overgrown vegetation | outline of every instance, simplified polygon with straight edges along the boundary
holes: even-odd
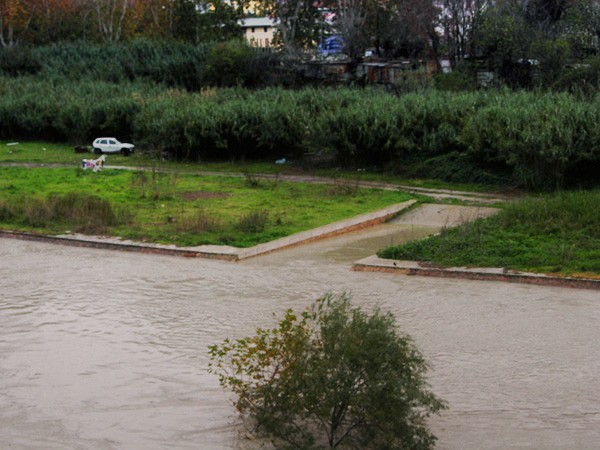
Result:
[[[27,227],[43,229],[51,224],[61,226],[76,232],[87,233],[102,233],[115,226],[126,223],[128,215],[122,212],[118,214],[109,201],[94,195],[73,192],[65,194],[51,194],[45,197],[36,197],[20,200],[0,200],[0,222],[21,224]]]
[[[240,39],[196,45],[184,42],[143,39],[137,39],[130,42],[116,42],[101,44],[86,42],[62,42],[44,46],[30,47],[0,48],[0,74],[9,77],[36,75],[36,79],[79,81],[83,80],[116,83],[134,82],[159,84],[169,88],[197,91],[209,86],[237,86],[260,87],[288,81],[294,78],[282,77],[285,72],[280,69],[281,56],[275,53],[253,48]]]
[[[600,211],[597,206],[600,201],[600,191],[584,192],[561,192],[507,204],[498,215],[451,229],[445,229],[438,235],[381,251],[378,256],[391,259],[424,261],[445,266],[496,267],[544,273],[557,273],[576,276],[599,276],[600,268]]]
[[[295,91],[277,88],[254,91],[243,89],[213,89],[195,93],[136,83],[120,83],[42,81],[26,77],[15,79],[0,79],[0,137],[7,139],[34,139],[85,143],[100,135],[115,135],[125,140],[133,139],[141,150],[155,155],[167,147],[175,159],[189,161],[274,159],[283,157],[298,161],[307,151],[316,154],[329,165],[391,172],[400,176],[438,178],[453,182],[475,182],[543,190],[595,184],[600,166],[600,132],[595,125],[600,121],[600,100],[596,97],[584,98],[574,94],[506,91],[457,93],[433,91],[395,96],[375,88],[326,90],[306,89]]]
[[[221,384],[236,393],[235,408],[255,422],[255,431],[273,440],[277,448],[316,449],[320,448],[403,449],[423,450],[432,448],[436,439],[427,426],[426,417],[446,407],[430,390],[425,378],[427,366],[424,358],[409,336],[398,333],[394,316],[376,309],[370,314],[352,306],[347,295],[325,295],[300,314],[288,309],[274,329],[259,328],[254,336],[224,342],[210,347],[211,371],[219,375]]]

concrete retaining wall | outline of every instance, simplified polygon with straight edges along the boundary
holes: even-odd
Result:
[[[205,245],[201,246],[180,248],[172,245],[151,244],[128,241],[121,241],[117,239],[81,235],[73,236],[51,236],[15,231],[0,230],[0,237],[43,242],[72,246],[125,251],[176,256],[195,257],[232,261],[236,261],[268,253],[285,248],[353,231],[375,225],[388,220],[415,203],[414,199],[374,212],[368,213],[282,238],[277,240],[247,248],[237,248],[229,246]]]
[[[498,281],[539,285],[591,289],[600,289],[600,279],[595,279],[563,277],[533,273],[510,271],[499,268],[446,268],[428,267],[422,263],[411,261],[403,261],[384,259],[372,256],[354,263],[353,270],[358,271],[394,273],[403,275],[462,279],[492,281]]]

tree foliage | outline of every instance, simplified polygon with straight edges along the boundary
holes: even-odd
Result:
[[[293,448],[346,448],[427,449],[433,447],[435,438],[427,427],[426,418],[446,406],[431,393],[425,379],[427,364],[409,336],[398,334],[394,317],[377,309],[370,315],[351,305],[348,295],[325,295],[299,315],[288,309],[275,329],[258,329],[255,335],[234,341],[227,339],[221,344],[210,347],[212,361],[210,370],[219,375],[221,384],[237,394],[235,405],[240,413],[253,419],[258,432],[273,439],[277,445]]]
[[[221,42],[233,39],[240,39],[243,34],[239,21],[245,16],[244,11],[247,5],[245,0],[234,1],[224,0],[209,0],[202,3],[203,12],[197,16],[198,26],[198,40],[202,42],[215,41]]]
[[[440,18],[440,24],[443,30],[444,43],[450,60],[454,66],[473,53],[474,38],[473,34],[477,26],[482,13],[489,6],[487,0],[444,0],[444,5]]]
[[[436,51],[437,43],[435,28],[438,21],[439,10],[431,0],[353,0],[343,1],[339,0],[332,3],[334,11],[333,30],[343,38],[345,45],[345,52],[350,56],[356,59],[361,58],[367,48],[374,49],[379,56],[417,58],[431,55]]]
[[[473,47],[481,57],[486,59],[504,82],[512,87],[551,86],[559,79],[567,65],[583,60],[591,54],[597,54],[598,46],[600,7],[597,2],[586,0],[537,0],[528,2],[507,0],[502,0],[484,9],[477,19],[477,26],[473,35]]]
[[[324,25],[322,13],[319,9],[319,1],[314,2],[303,0],[262,0],[261,5],[262,11],[276,20],[276,32],[274,44],[279,46],[285,50],[289,55],[293,55],[305,48],[310,48],[315,46],[318,41],[319,37]]]

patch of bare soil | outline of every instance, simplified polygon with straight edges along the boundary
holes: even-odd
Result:
[[[180,194],[181,197],[187,200],[207,199],[220,198],[226,198],[230,196],[230,194],[222,192],[193,191],[195,192],[185,192]]]

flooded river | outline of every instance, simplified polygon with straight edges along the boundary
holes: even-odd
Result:
[[[430,421],[440,449],[597,449],[600,445],[600,298],[599,292],[490,282],[433,279],[350,271],[352,261],[372,254],[375,249],[431,230],[405,225],[385,225],[372,230],[312,244],[237,263],[73,248],[0,238],[0,449],[254,449],[259,445],[243,436],[227,393],[220,389],[216,377],[207,373],[207,346],[229,337],[240,337],[275,321],[270,313],[306,306],[325,292],[351,292],[354,303],[368,308],[377,305],[394,312],[403,331],[412,335],[432,366],[429,379],[435,393],[449,402],[450,409]]]

